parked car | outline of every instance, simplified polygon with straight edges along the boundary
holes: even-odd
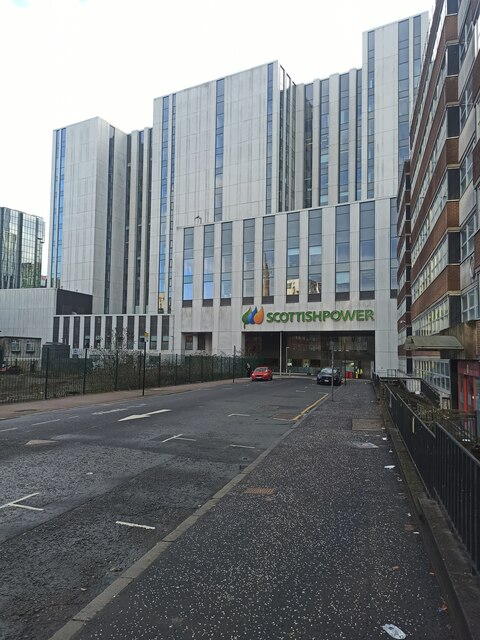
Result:
[[[322,369],[318,372],[317,377],[317,384],[325,384],[332,385],[332,374],[333,376],[333,384],[336,386],[340,385],[342,381],[341,377],[340,370],[336,368],[327,367]]]
[[[6,374],[15,375],[22,374],[23,372],[22,368],[16,365],[4,365],[0,367],[0,374]]]
[[[268,367],[256,367],[251,374],[251,381],[262,380],[273,380],[273,374],[272,370]]]

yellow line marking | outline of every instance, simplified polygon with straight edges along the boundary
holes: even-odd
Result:
[[[299,419],[306,413],[323,401],[328,397],[328,394],[325,394],[325,395],[316,401],[312,404],[308,406],[299,414],[293,418],[293,420],[297,420]]]

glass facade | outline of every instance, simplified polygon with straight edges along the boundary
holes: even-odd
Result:
[[[193,299],[193,274],[194,252],[194,227],[184,228],[183,266],[183,289],[182,298],[184,302],[191,302]]]
[[[253,304],[254,290],[255,262],[255,219],[248,219],[243,221],[243,299],[252,299]]]
[[[338,179],[339,183],[338,198],[338,202],[345,202],[349,200],[349,111],[349,74],[341,74],[340,79],[339,123],[339,172]]]
[[[167,299],[167,312],[171,314],[172,298],[173,261],[174,214],[174,195],[175,173],[176,124],[176,94],[172,94],[172,101],[171,135],[170,164],[170,200],[169,223],[169,239],[168,262],[168,276]]]
[[[275,217],[263,218],[263,239],[262,254],[263,258],[262,271],[262,302],[273,302],[274,290],[274,278],[275,256]]]
[[[227,222],[222,224],[221,231],[221,263],[220,286],[220,292],[221,304],[230,304],[232,295],[232,222]]]
[[[225,80],[220,78],[216,83],[216,118],[215,141],[215,177],[214,200],[214,221],[221,221],[223,212],[223,169],[224,147],[224,102]]]
[[[421,16],[415,16],[413,22],[413,82],[414,100],[416,99],[421,73],[421,61],[422,57],[421,44]]]
[[[374,143],[375,121],[375,31],[368,32],[368,39],[367,86],[367,198],[374,198],[374,185],[375,175],[374,166],[375,154]]]
[[[365,202],[360,204],[359,235],[359,284],[360,298],[367,299],[374,297],[375,287],[375,201],[370,202]]]
[[[126,176],[125,199],[124,233],[124,244],[123,267],[123,283],[122,306],[122,313],[127,313],[128,280],[129,247],[129,236],[130,202],[131,174],[131,157],[132,135],[131,133],[127,138],[127,157]]]
[[[357,70],[356,77],[356,164],[355,187],[355,199],[360,200],[362,196],[362,70]]]
[[[295,212],[287,215],[287,260],[286,283],[286,289],[287,301],[297,301],[300,290],[299,282],[299,267],[300,263],[299,259],[300,249],[300,216],[299,212]]]
[[[204,226],[203,266],[203,301],[212,300],[214,296],[214,273],[215,269],[214,260],[214,224]]]
[[[398,178],[400,179],[402,174],[404,161],[409,158],[409,20],[407,19],[398,23]]]
[[[348,299],[350,290],[350,205],[336,206],[335,252],[335,290],[337,299]]]
[[[42,247],[45,233],[44,226],[44,221],[40,218],[12,209],[0,207],[0,289],[25,288],[41,287]]]
[[[168,144],[169,122],[169,97],[167,96],[162,99],[162,117],[161,140],[161,173],[160,196],[160,227],[159,250],[159,271],[158,294],[158,313],[166,313],[167,293],[167,201],[168,179]]]
[[[313,84],[307,84],[304,90],[304,177],[303,200],[303,208],[310,208],[312,205],[312,153],[313,133],[312,129],[313,125]]]
[[[52,226],[51,249],[50,282],[50,286],[56,288],[60,288],[61,284],[61,270],[62,248],[63,224],[64,198],[64,184],[66,141],[66,129],[65,128],[55,131],[54,182]]]
[[[322,289],[322,211],[318,209],[309,212],[308,225],[308,301],[320,301]]]
[[[272,150],[273,128],[273,65],[271,62],[268,66],[267,79],[267,125],[266,148],[266,214],[272,213]]]
[[[328,179],[329,157],[329,80],[322,80],[320,85],[321,89],[320,104],[320,156],[319,169],[320,173],[319,180],[319,205],[328,205],[328,187],[329,183]]]
[[[136,201],[135,224],[135,240],[134,263],[134,308],[135,314],[139,312],[140,299],[141,277],[142,243],[142,219],[143,197],[144,154],[144,132],[142,131],[137,133],[137,151],[138,155],[137,168],[137,186]]]

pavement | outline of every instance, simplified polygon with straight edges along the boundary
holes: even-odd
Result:
[[[280,439],[125,572],[54,635],[51,640],[91,640],[104,637],[119,640],[189,640],[193,639],[266,640],[345,640],[402,638],[441,640],[480,637],[460,620],[447,583],[436,579],[441,569],[432,565],[434,539],[426,534],[411,487],[411,469],[406,476],[399,464],[401,444],[392,435],[370,382],[350,380],[299,420]],[[0,406],[0,419],[37,411],[138,397],[139,392],[123,392],[15,405]],[[180,387],[149,391],[145,394],[181,392]]]

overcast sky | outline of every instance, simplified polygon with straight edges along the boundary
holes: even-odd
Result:
[[[0,205],[43,217],[48,228],[50,196],[51,144],[53,130],[97,115],[126,132],[152,125],[153,98],[277,59],[296,83],[306,82],[361,65],[362,32],[433,8],[433,0],[292,0],[102,0],[0,0],[0,115],[1,119],[0,186]],[[43,273],[47,271],[45,249]]]

